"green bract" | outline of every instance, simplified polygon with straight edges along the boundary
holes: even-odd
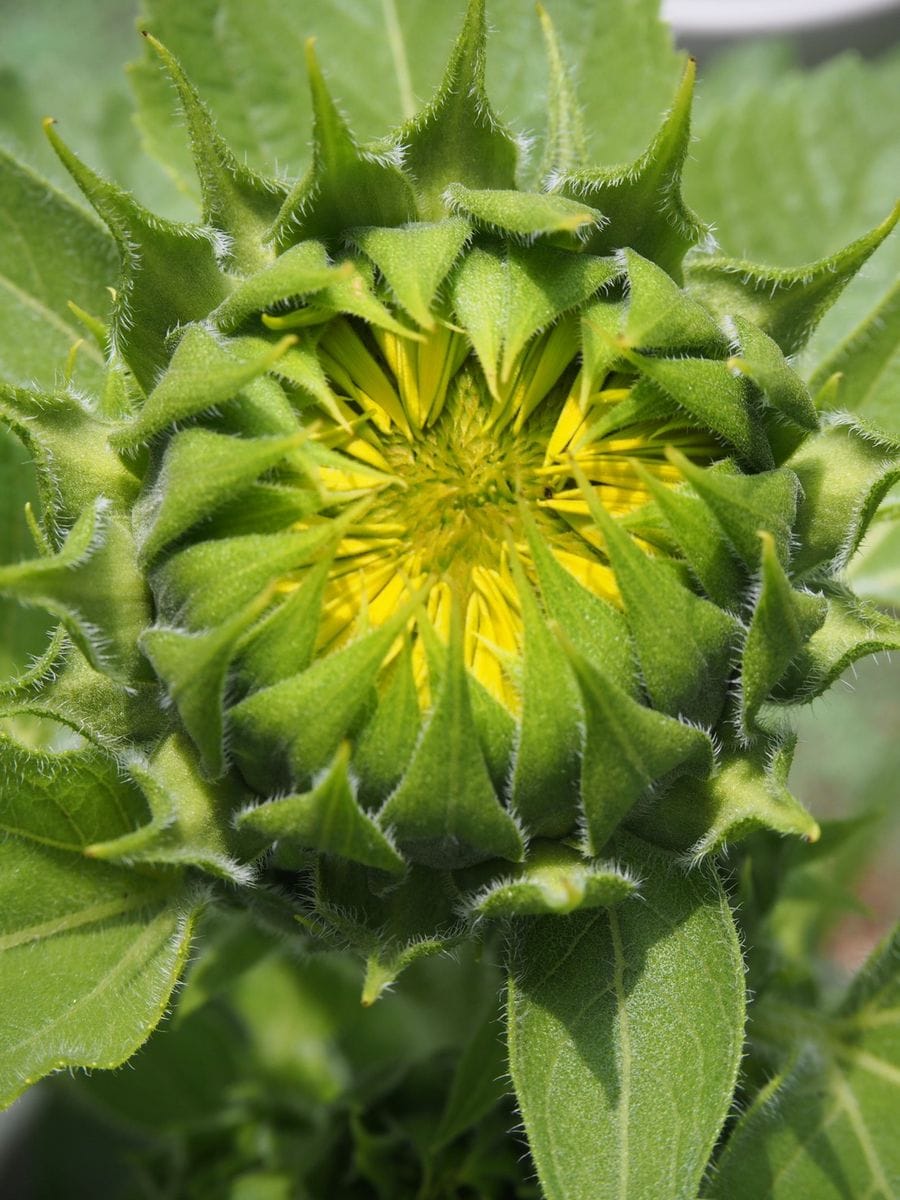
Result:
[[[78,934],[116,916],[92,950],[154,979],[106,1045],[94,1048],[61,1002],[0,1067],[6,1097],[54,1066],[121,1062],[157,1020],[184,955],[191,912],[222,884],[289,887],[311,932],[349,944],[367,959],[363,1001],[370,1004],[409,962],[512,919],[511,1064],[546,1194],[568,1196],[551,1145],[584,1134],[535,1115],[544,1081],[541,1040],[558,1015],[544,995],[548,971],[563,971],[573,937],[621,976],[626,942],[664,983],[673,961],[699,963],[732,1026],[707,1032],[718,1075],[699,1078],[691,1148],[671,1168],[645,1157],[633,1169],[638,1196],[694,1196],[736,1078],[743,998],[737,942],[714,870],[697,862],[759,828],[817,840],[818,825],[786,788],[793,743],[781,712],[820,695],[856,657],[899,645],[897,622],[854,598],[840,576],[897,473],[898,444],[835,409],[833,377],[813,396],[791,363],[824,313],[893,227],[897,214],[829,260],[781,271],[715,256],[706,225],[684,205],[679,182],[690,138],[692,62],[653,141],[634,163],[598,166],[585,159],[579,115],[548,17],[542,15],[556,87],[542,180],[521,189],[521,146],[494,114],[484,89],[484,4],[472,0],[439,90],[417,115],[376,145],[359,143],[332,98],[310,42],[306,49],[314,119],[312,166],[295,184],[256,174],[234,157],[176,58],[149,37],[182,105],[203,197],[202,225],[162,221],[83,163],[47,122],[51,144],[116,241],[121,263],[109,328],[89,313],[95,290],[69,297],[86,341],[55,363],[58,387],[0,389],[0,414],[33,454],[42,495],[33,559],[0,567],[0,592],[47,611],[61,627],[42,661],[2,690],[2,715],[36,714],[72,728],[85,743],[61,754],[0,742],[1,853],[66,881],[64,905],[3,882],[1,948],[18,973],[70,972],[80,1014],[111,1003],[78,968]],[[631,1153],[601,1088],[581,1113],[616,1159]],[[674,960],[653,957],[669,914],[688,931]],[[102,790],[105,802],[88,828],[78,821],[78,794]],[[15,1011],[17,991],[0,991],[10,1029],[46,1016]],[[632,1084],[631,1103],[644,1104],[660,1081],[647,1075]],[[67,778],[65,806],[43,803],[60,772]],[[575,977],[568,1004],[589,1004]],[[20,802],[24,780],[41,802]]]

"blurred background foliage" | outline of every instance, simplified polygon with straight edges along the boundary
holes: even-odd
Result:
[[[19,1174],[10,1196],[229,1196],[231,1200],[284,1200],[297,1194],[286,1177],[259,1169],[236,1178],[222,1145],[240,1145],[241,1162],[300,1156],[317,1164],[314,1194],[391,1197],[399,1169],[398,1139],[413,1138],[433,1174],[431,1196],[537,1196],[516,1158],[522,1147],[504,1135],[516,1120],[498,1082],[483,1095],[464,1071],[496,1057],[495,1081],[504,1071],[496,1022],[499,975],[465,955],[460,968],[441,960],[412,970],[400,993],[360,1019],[354,970],[339,954],[301,961],[290,943],[262,939],[249,921],[215,927],[165,1036],[152,1040],[137,1063],[164,1102],[145,1113],[122,1073],[96,1076],[75,1093],[64,1078],[39,1089],[42,1113],[12,1166],[15,1173],[30,1164],[32,1192]],[[797,67],[789,43],[757,43],[703,60],[695,121],[698,136],[686,174],[687,199],[714,227],[723,252],[781,265],[799,264],[832,251],[884,219],[900,174],[896,97],[900,86],[900,51],[894,47],[872,62],[847,53],[806,71]],[[41,116],[56,115],[79,154],[166,216],[188,218],[196,212],[185,174],[167,174],[143,149],[125,62],[141,56],[130,0],[0,0],[0,144],[70,195],[72,188],[40,133]],[[897,914],[898,784],[900,770],[900,662],[869,661],[801,715],[793,789],[820,820],[858,819],[860,832],[833,870],[849,888],[829,936],[825,982],[835,985],[860,963]],[[496,105],[514,113],[518,130],[539,125],[545,82],[538,31],[529,6],[526,20],[508,21],[489,49]],[[595,132],[595,149],[609,162],[639,153],[669,98],[678,63],[667,46],[658,44],[616,69],[654,74],[641,83],[645,103]],[[900,274],[900,237],[895,235],[849,288],[819,329],[802,365],[812,370],[880,300]],[[583,31],[584,6],[559,0],[549,6],[576,57],[583,101],[588,109],[628,95],[627,79],[597,68],[604,51],[602,22]],[[877,524],[854,571],[859,591],[900,608],[900,521]],[[0,438],[0,498],[21,498],[0,529],[0,562],[23,556],[31,542],[21,503],[32,498],[26,451],[6,436]],[[4,674],[42,647],[43,618],[2,604],[0,608],[0,667]],[[425,97],[438,76],[461,6],[431,7],[426,52],[415,62],[415,91]],[[868,396],[862,413],[900,433],[900,353],[894,353]],[[384,132],[366,89],[348,82],[343,106],[364,136]],[[170,150],[184,140],[174,103],[140,67],[132,75],[146,102],[172,104]],[[281,46],[285,75],[274,83],[288,91],[304,87],[300,47]],[[117,1130],[98,1152],[91,1105],[119,1115]],[[350,1160],[368,1182],[357,1194],[327,1174]],[[308,148],[305,111],[293,124],[297,158],[278,165],[297,171]],[[181,1121],[195,1130],[189,1163],[169,1133]],[[236,97],[209,97],[224,125]],[[288,10],[302,26],[313,5],[260,5]],[[341,1101],[342,1121],[328,1125],[316,1114]],[[332,75],[343,82],[340,55],[355,52],[335,42]],[[258,33],[267,17],[245,4]],[[335,9],[367,8],[353,0],[335,0]],[[390,1075],[395,1063],[403,1062],[402,1083]],[[281,1138],[290,1152],[263,1144]],[[320,47],[326,65],[330,62],[327,36]],[[366,1113],[379,1100],[376,1124]]]

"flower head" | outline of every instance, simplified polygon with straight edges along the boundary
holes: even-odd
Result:
[[[65,665],[123,707],[114,734],[71,688],[66,713],[146,788],[193,788],[207,806],[215,846],[201,866],[236,878],[275,844],[277,864],[311,870],[311,917],[370,953],[370,996],[410,958],[459,936],[463,917],[549,912],[614,902],[636,883],[601,859],[622,822],[650,840],[699,856],[759,825],[815,838],[816,825],[784,787],[791,742],[772,712],[818,694],[852,658],[895,638],[883,617],[858,604],[835,579],[887,487],[893,446],[845,418],[824,417],[790,361],[820,316],[889,231],[896,217],[831,259],[792,273],[712,257],[706,228],[682,201],[679,179],[689,140],[692,63],[655,139],[632,165],[596,170],[577,160],[571,120],[554,119],[545,180],[525,189],[518,144],[492,112],[484,90],[484,5],[473,0],[439,90],[422,112],[382,145],[360,147],[330,96],[311,45],[307,49],[315,121],[313,165],[296,185],[257,176],[236,162],[173,56],[152,41],[183,102],[205,201],[202,226],[162,222],[82,164],[49,126],[53,146],[117,239],[122,258],[102,397],[6,395],[9,421],[41,450],[48,555],[0,572],[0,587],[57,614],[71,636]],[[42,686],[48,711],[64,711],[50,661]],[[108,843],[97,853],[135,856],[135,847]],[[139,852],[159,855],[159,828]]]

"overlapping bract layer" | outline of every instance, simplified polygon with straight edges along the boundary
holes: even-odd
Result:
[[[791,742],[772,718],[773,708],[815,697],[857,656],[897,643],[896,625],[854,601],[837,578],[891,480],[897,448],[848,420],[824,419],[787,358],[892,226],[886,224],[830,260],[790,274],[689,253],[706,231],[680,198],[693,66],[650,148],[632,165],[595,171],[574,160],[573,113],[555,114],[545,191],[516,190],[518,148],[483,94],[483,6],[474,0],[439,91],[423,112],[381,147],[358,146],[328,92],[310,48],[315,147],[311,172],[293,188],[254,175],[235,161],[175,60],[155,45],[181,96],[204,193],[204,224],[192,228],[160,221],[86,168],[48,128],[53,145],[118,241],[123,263],[111,331],[97,331],[110,362],[102,396],[4,391],[1,413],[34,450],[45,494],[39,556],[0,570],[0,588],[62,620],[70,641],[9,694],[6,711],[35,711],[78,728],[102,762],[120,761],[146,799],[152,820],[91,849],[99,857],[193,865],[239,881],[274,842],[277,863],[312,869],[314,917],[370,954],[370,997],[409,959],[460,935],[462,917],[557,911],[614,902],[635,884],[598,857],[622,821],[649,840],[699,856],[758,826],[815,837],[816,825],[785,789]]]

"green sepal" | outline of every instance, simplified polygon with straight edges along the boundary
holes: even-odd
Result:
[[[741,719],[744,732],[749,735],[760,707],[809,638],[820,628],[825,618],[826,604],[824,598],[794,589],[778,557],[772,536],[764,531],[759,534],[762,545],[759,593],[742,651],[741,686]]]
[[[703,778],[713,769],[713,745],[708,735],[701,730],[645,706],[633,699],[612,679],[573,651],[572,658],[582,692],[586,731],[582,760],[580,790],[585,819],[585,851],[592,854],[598,853],[637,803],[663,779],[682,773]]]
[[[381,804],[398,784],[413,754],[420,733],[421,715],[412,662],[412,646],[409,638],[405,638],[402,649],[381,687],[377,710],[356,741],[353,751],[352,765],[359,782],[360,801],[368,807]]]
[[[263,246],[264,236],[278,213],[286,192],[286,184],[274,178],[264,178],[239,161],[216,129],[212,116],[187,77],[175,56],[151,34],[144,29],[143,35],[161,60],[177,91],[188,129],[194,162],[202,194],[204,223],[226,232],[229,242],[223,262],[232,269],[242,274],[257,270],[272,256]]]
[[[348,263],[338,267],[330,263],[323,244],[314,240],[304,240],[290,247],[262,269],[241,282],[209,317],[224,333],[232,333],[253,315],[317,293],[335,281],[350,274],[352,269]]]
[[[691,572],[710,599],[726,611],[737,612],[746,582],[746,573],[739,564],[716,518],[704,500],[694,497],[663,483],[635,461],[636,470],[648,489],[662,517],[678,544]]]
[[[229,720],[236,732],[234,743],[236,761],[253,786],[264,794],[305,782],[331,762],[342,740],[354,731],[375,702],[374,686],[388,651],[411,613],[403,609],[388,623],[312,663],[307,670],[255,692],[229,710]]]
[[[811,264],[788,268],[758,266],[745,261],[722,258],[697,258],[687,266],[687,275],[691,290],[721,317],[740,316],[772,338],[786,355],[794,354],[806,344],[812,332],[849,282],[889,234],[900,216],[899,204],[883,223],[836,254]]]
[[[372,261],[387,283],[399,303],[421,327],[432,330],[436,322],[432,310],[440,287],[473,234],[469,223],[457,216],[433,223],[419,223],[391,228],[368,228],[352,231],[348,235],[355,246]]]
[[[115,446],[124,451],[134,450],[168,428],[234,399],[243,387],[268,370],[272,364],[295,340],[292,336],[285,337],[258,357],[242,361],[201,326],[190,326],[179,343],[165,372],[149,394],[143,407],[134,420],[120,428],[110,439]]]
[[[565,915],[575,911],[612,906],[636,890],[636,880],[609,864],[590,859],[563,843],[541,841],[530,848],[527,860],[484,887],[469,902],[469,910],[473,916],[494,919],[522,916]]]
[[[671,849],[681,851],[697,861],[761,829],[817,841],[820,829],[813,817],[787,789],[786,783],[794,748],[794,739],[782,743],[763,740],[752,748],[723,754],[714,774],[706,780],[678,780],[650,810],[637,814],[629,824],[640,836]]]
[[[304,238],[317,237],[328,239],[340,238],[348,228],[368,224],[390,226],[402,224],[415,217],[415,202],[411,188],[386,148],[366,150],[359,147],[326,87],[314,50],[314,38],[306,41],[306,58],[314,116],[312,165],[287,196],[268,237],[279,251]]]
[[[312,661],[319,628],[323,593],[333,564],[333,555],[327,555],[306,570],[302,582],[249,631],[241,646],[237,666],[238,675],[248,686],[259,687],[276,683],[306,669]]]
[[[285,314],[263,314],[263,324],[271,329],[279,330],[303,328],[328,322],[339,312],[359,317],[369,324],[404,337],[417,339],[418,335],[398,321],[378,296],[374,284],[374,273],[368,261],[363,259],[344,258],[335,262],[335,270],[330,281],[317,292],[310,305]]]
[[[453,49],[443,78],[432,100],[396,133],[396,141],[403,149],[403,165],[415,182],[421,218],[434,221],[445,215],[444,192],[449,183],[458,182],[470,188],[514,189],[518,152],[517,145],[508,131],[499,123],[490,106],[484,87],[485,29],[485,0],[469,0],[462,30]]]
[[[44,127],[52,146],[73,179],[114,235],[122,260],[123,276],[113,307],[113,334],[115,345],[145,391],[152,386],[160,369],[167,364],[166,338],[173,326],[203,319],[221,301],[229,288],[218,261],[219,245],[207,229],[162,220],[141,207],[130,195],[99,177],[67,148],[48,119]]]
[[[419,958],[446,950],[460,940],[467,928],[458,915],[459,895],[450,872],[412,865],[399,885],[393,876],[338,859],[322,856],[316,868],[315,913],[310,923],[313,930],[332,934],[366,958],[367,962],[362,1002],[366,1006],[373,1004],[407,967]]]
[[[667,458],[676,466],[711,513],[735,552],[750,570],[756,570],[760,560],[761,547],[758,534],[761,529],[769,533],[774,541],[779,560],[786,566],[793,548],[793,531],[801,488],[793,469],[781,468],[749,476],[727,469],[712,470],[700,468],[672,447],[667,452]]]
[[[131,680],[146,674],[137,647],[138,636],[151,619],[150,599],[145,580],[137,568],[133,538],[124,520],[113,512],[108,501],[101,497],[82,513],[70,531],[61,549],[55,554],[0,568],[0,594],[12,595],[22,603],[41,607],[63,623],[76,643],[94,666],[119,680]]]
[[[620,289],[616,288],[611,295],[601,295],[580,310],[580,321],[582,348],[582,380],[581,399],[583,405],[591,393],[601,384],[617,362],[628,365],[622,357],[622,349],[619,340],[627,315],[627,300],[619,294]]]
[[[451,637],[434,707],[400,783],[379,812],[379,824],[390,831],[401,852],[413,862],[444,868],[464,867],[496,856],[518,862],[524,853],[521,834],[513,818],[500,804],[480,744],[463,660],[461,622],[458,613],[454,611]]]
[[[499,384],[509,380],[519,355],[531,337],[566,312],[582,304],[621,272],[614,260],[570,253],[546,246],[522,247],[507,245],[503,247],[476,247],[465,256],[453,277],[452,298],[457,320],[466,328],[493,394],[499,399]]]
[[[555,559],[527,511],[523,509],[523,522],[547,617],[555,622],[580,654],[596,664],[630,694],[635,695],[638,687],[633,651],[626,620],[622,613],[600,597],[589,591]]]
[[[691,357],[665,359],[651,357],[628,350],[625,356],[635,364],[643,377],[651,381],[668,400],[707,430],[734,447],[744,461],[756,470],[765,470],[774,466],[772,453],[761,419],[755,410],[749,382],[735,374],[725,361]]]
[[[444,192],[444,202],[451,211],[466,218],[479,228],[525,240],[529,242],[538,237],[557,234],[568,234],[577,242],[585,242],[592,230],[606,223],[603,214],[585,204],[555,194],[495,189],[470,189],[459,183],[451,183]]]
[[[624,604],[628,625],[633,638],[643,679],[653,704],[664,712],[713,726],[722,711],[738,627],[735,619],[713,604],[689,591],[666,563],[654,560],[636,545],[631,538],[601,505],[583,475],[580,483],[593,518],[604,539]]]
[[[243,810],[236,822],[237,829],[261,838],[265,844],[283,840],[296,843],[302,847],[391,873],[403,873],[406,864],[380,828],[360,807],[348,770],[349,748],[345,742],[322,778],[317,780],[311,790],[303,794],[285,796]]]
[[[739,315],[733,315],[729,322],[734,330],[737,347],[735,354],[729,359],[729,364],[751,379],[759,388],[768,404],[780,414],[807,431],[816,431],[819,426],[819,419],[809,390],[797,372],[790,367],[777,343],[758,327]]]
[[[628,247],[618,255],[628,282],[627,305],[621,334],[627,347],[640,351],[706,355],[723,358],[728,346],[727,340],[706,308],[677,285],[666,271]]]
[[[61,529],[68,528],[98,495],[104,495],[118,506],[126,507],[133,502],[138,484],[136,478],[110,449],[107,442],[111,426],[89,411],[75,396],[64,393],[53,395],[0,386],[0,420],[11,428],[29,450],[36,467],[43,514],[51,535],[58,535]]]
[[[801,576],[823,572],[831,574],[843,567],[855,552],[881,501],[900,476],[898,445],[869,432],[848,418],[838,416],[816,436],[807,439],[792,456],[787,464],[798,476],[802,490],[795,528],[796,548],[793,558],[793,570]]]
[[[537,8],[548,63],[549,83],[547,94],[547,129],[540,175],[543,180],[551,180],[578,170],[588,156],[582,117],[571,72],[563,56],[556,30],[546,9],[540,3]]]
[[[173,734],[164,740],[148,760],[135,757],[124,763],[127,773],[144,794],[149,805],[151,821],[136,830],[113,839],[98,841],[86,847],[85,854],[90,858],[121,862],[193,866],[232,882],[247,884],[252,880],[253,870],[237,861],[231,820],[242,795],[231,781],[210,782],[202,777],[194,745],[182,734]]]
[[[149,563],[163,550],[278,463],[302,445],[307,436],[302,432],[291,437],[239,438],[194,427],[177,433],[168,444],[156,479],[135,506],[133,515],[142,560]]]
[[[269,595],[264,591],[244,609],[228,620],[202,633],[159,627],[148,629],[141,636],[139,644],[158,676],[163,682],[185,728],[198,748],[204,773],[210,779],[219,779],[226,771],[225,730],[223,711],[229,670],[243,635],[269,602]]]
[[[580,693],[566,653],[545,622],[530,586],[515,559],[517,587],[524,629],[522,676],[522,711],[518,725],[509,790],[510,807],[530,836],[560,838],[571,832],[578,820],[577,792],[582,738],[583,714]]]
[[[160,614],[165,621],[184,625],[195,630],[211,627],[229,618],[275,580],[314,561],[333,546],[343,527],[323,523],[307,530],[240,536],[199,543],[177,552],[151,573],[151,581]]]
[[[271,373],[288,384],[300,388],[319,404],[335,421],[340,419],[339,409],[316,351],[317,333],[308,334],[301,331],[292,346],[288,347],[270,368]],[[257,353],[265,351],[266,337],[242,337],[240,342]],[[304,397],[296,397],[297,402],[302,405]]]
[[[60,626],[46,653],[30,673],[4,687],[0,695],[0,707],[5,715],[29,714],[59,722],[84,738],[108,749],[119,751],[124,743],[139,747],[150,747],[158,741],[168,726],[168,716],[161,711],[158,683],[150,677],[147,682],[132,680],[126,685],[95,669],[77,647],[68,643]]]
[[[551,179],[552,190],[596,206],[610,222],[588,240],[588,250],[602,254],[628,246],[665,269],[676,279],[680,276],[682,260],[687,251],[708,236],[708,228],[686,207],[681,194],[681,176],[690,141],[690,116],[696,65],[689,59],[671,109],[647,150],[631,164],[599,170],[582,170]]]
[[[865,656],[900,650],[900,622],[893,616],[872,603],[860,600],[850,593],[841,591],[827,596],[827,608],[824,621],[804,645],[786,670],[774,691],[773,701],[789,703],[804,703],[816,698],[832,686],[848,667]]]

